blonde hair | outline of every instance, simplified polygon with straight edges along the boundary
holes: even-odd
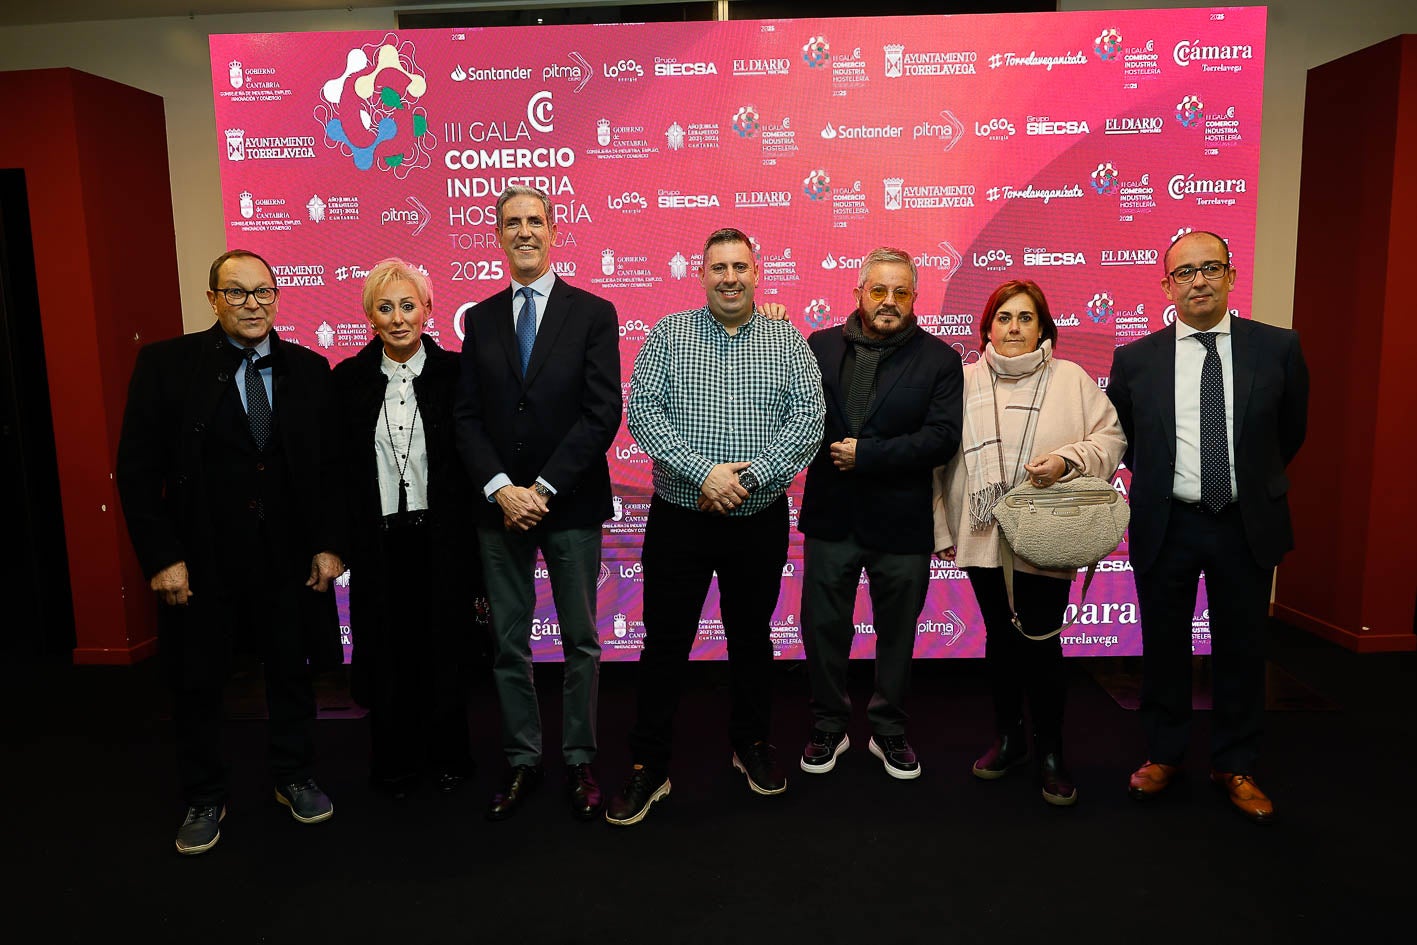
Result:
[[[370,272],[363,287],[362,302],[366,317],[372,315],[375,300],[390,285],[399,281],[407,281],[414,286],[424,307],[431,310],[433,301],[432,289],[429,277],[402,259],[391,257],[378,262]]]

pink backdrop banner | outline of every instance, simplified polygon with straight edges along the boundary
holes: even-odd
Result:
[[[1007,278],[1030,277],[1044,287],[1061,330],[1059,355],[1078,362],[1105,387],[1113,349],[1175,320],[1160,287],[1162,249],[1184,228],[1212,230],[1226,237],[1241,278],[1231,298],[1237,315],[1250,316],[1265,33],[1264,8],[1204,9],[212,36],[211,53],[227,242],[268,256],[282,290],[278,331],[338,362],[371,337],[359,303],[363,277],[379,258],[400,255],[427,271],[436,291],[430,331],[443,346],[459,350],[466,310],[510,280],[495,230],[494,197],[509,183],[535,184],[552,195],[558,234],[553,263],[558,275],[615,302],[620,316],[623,383],[648,330],[665,314],[704,303],[695,275],[707,233],[731,225],[750,233],[761,268],[758,300],[784,302],[803,333],[839,323],[849,314],[859,259],[880,244],[912,252],[920,269],[919,322],[972,360],[978,357],[978,312],[994,286]],[[642,635],[639,552],[651,489],[650,464],[622,425],[611,452],[615,516],[606,526],[599,606],[606,659],[635,659]],[[1063,645],[1069,655],[1121,655],[1141,652],[1135,593],[1125,546],[1106,562]],[[936,562],[915,651],[922,656],[981,656],[985,631],[965,575]],[[779,656],[798,658],[801,542],[795,531],[773,630]],[[542,571],[532,641],[537,658],[560,658],[557,618]],[[726,652],[713,591],[693,655],[720,659]],[[861,594],[854,656],[874,652],[869,604]],[[1195,610],[1195,650],[1210,650],[1204,596]],[[796,517],[802,478],[789,493]]]

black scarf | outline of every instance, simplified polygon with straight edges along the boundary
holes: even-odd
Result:
[[[843,324],[843,331],[848,347],[843,381],[848,391],[845,408],[849,435],[857,438],[875,394],[877,373],[882,360],[908,341],[917,329],[914,321],[900,331],[881,339],[867,337],[861,327],[861,313],[858,308]]]

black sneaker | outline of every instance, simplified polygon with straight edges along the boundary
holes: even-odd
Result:
[[[652,804],[670,794],[671,784],[667,776],[651,770],[642,765],[636,764],[619,792],[611,800],[606,810],[605,816],[608,823],[619,826],[631,826],[643,820]]]
[[[905,780],[918,778],[922,774],[922,769],[913,750],[903,734],[897,735],[877,735],[872,736],[868,747],[871,753],[882,760],[885,771],[893,778]]]
[[[290,809],[292,817],[303,824],[317,823],[330,819],[333,814],[333,805],[329,798],[311,778],[303,781],[284,785],[278,785],[274,791],[278,802]]]
[[[800,767],[805,773],[822,774],[831,772],[835,766],[837,757],[851,746],[846,732],[827,732],[813,728],[808,743],[801,754]]]
[[[775,747],[760,739],[743,750],[735,751],[732,757],[732,766],[744,774],[752,791],[761,795],[775,795],[785,792],[787,785],[786,776],[777,764],[775,758]]]
[[[176,851],[185,855],[193,855],[203,853],[215,846],[220,837],[219,824],[226,812],[223,805],[190,806],[176,836]]]

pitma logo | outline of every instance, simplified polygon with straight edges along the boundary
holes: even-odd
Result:
[[[748,105],[739,108],[732,119],[732,127],[741,138],[750,138],[754,136],[760,127],[760,117],[752,105]]]
[[[825,37],[819,36],[812,36],[802,48],[802,57],[810,68],[818,68],[826,64],[831,58],[829,45]]]
[[[431,166],[434,142],[428,128],[427,110],[418,104],[427,91],[427,79],[415,62],[413,42],[400,42],[395,34],[389,32],[381,42],[348,50],[344,72],[324,82],[314,116],[324,131],[327,147],[340,149],[362,171],[377,165],[403,180],[413,169]]]
[[[1114,301],[1108,292],[1099,292],[1092,297],[1087,306],[1087,311],[1090,318],[1095,324],[1101,324],[1111,319],[1115,311]]]
[[[1090,176],[1090,183],[1095,192],[1100,195],[1109,195],[1117,192],[1119,188],[1118,172],[1110,162],[1105,162],[1099,164]]]
[[[1094,53],[1101,61],[1109,61],[1115,58],[1122,48],[1122,36],[1118,30],[1109,28],[1102,31],[1100,35],[1094,40]]]
[[[1188,95],[1177,105],[1175,114],[1176,120],[1184,127],[1189,128],[1200,122],[1204,109],[1204,105],[1196,95]]]

